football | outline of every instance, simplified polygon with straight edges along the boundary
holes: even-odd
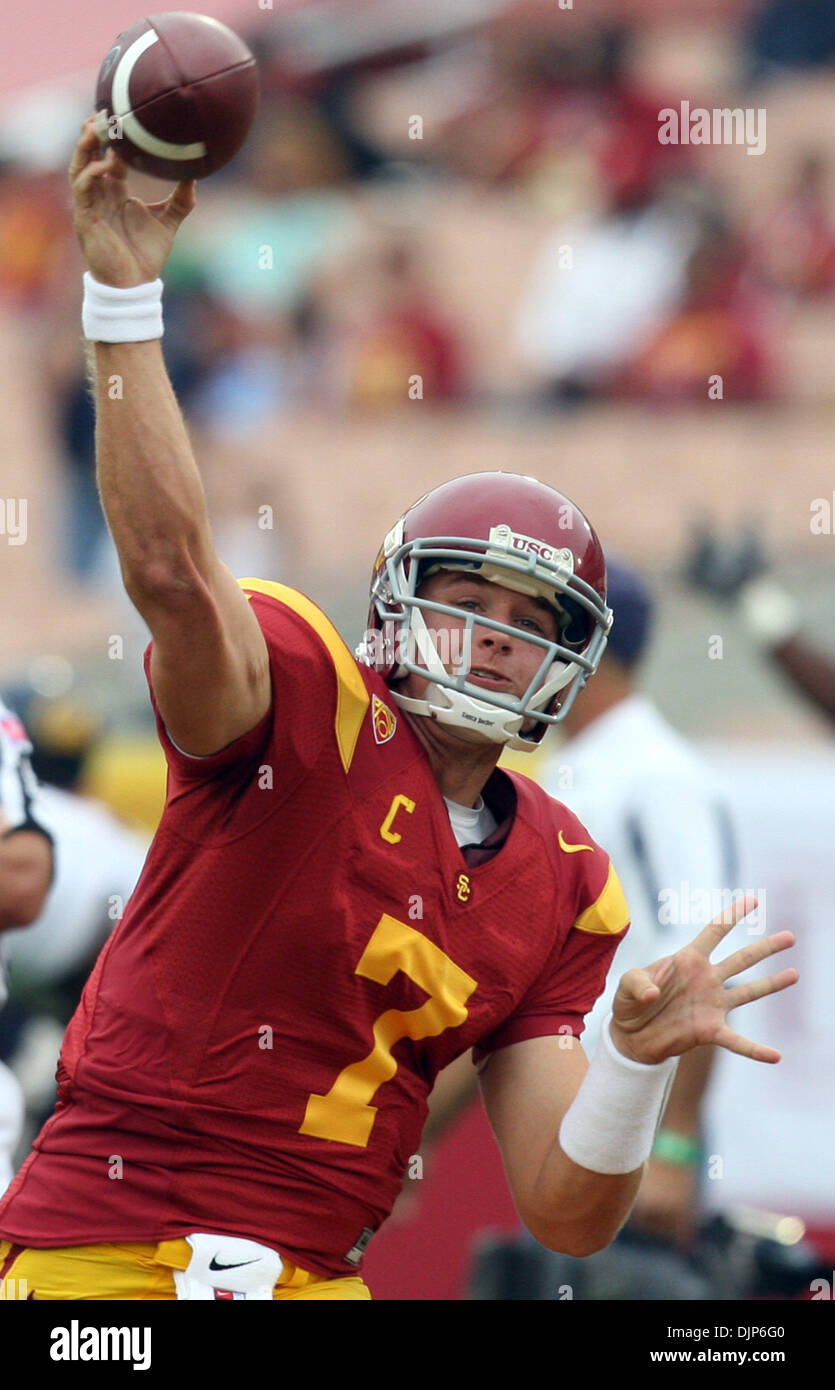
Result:
[[[140,19],[119,35],[101,65],[96,88],[97,131],[102,144],[113,141],[123,161],[143,173],[174,180],[205,177],[223,167],[240,149],[252,125],[258,105],[258,80],[255,59],[247,46],[232,30],[211,17],[185,12],[169,12]]]

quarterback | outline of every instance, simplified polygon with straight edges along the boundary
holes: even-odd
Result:
[[[709,1042],[769,1063],[779,1054],[729,1028],[727,1010],[795,982],[796,971],[726,987],[728,979],[794,942],[784,931],[713,965],[709,955],[752,902],[744,899],[676,955],[625,975],[591,1066],[578,1040],[628,922],[626,904],[608,857],[573,815],[527,779],[496,768],[502,747],[533,748],[597,667],[610,625],[603,554],[591,525],[570,501],[537,481],[501,472],[450,481],[413,505],[387,535],[373,569],[368,627],[356,657],[309,598],[266,579],[235,580],[215,556],[199,475],[161,356],[160,274],[177,228],[194,203],[193,184],[180,183],[165,203],[147,206],[126,194],[126,170],[109,150],[103,160],[88,121],[70,166],[78,234],[87,265],[83,324],[96,356],[98,481],[128,592],[153,633],[145,667],[169,772],[166,810],[127,912],[100,956],[63,1043],[57,1106],[0,1207],[0,1275],[23,1281],[38,1299],[369,1298],[359,1271],[364,1250],[391,1209],[420,1136],[435,1076],[471,1047],[518,1211],[540,1242],[579,1255],[608,1244],[629,1213],[679,1054]],[[120,401],[108,398],[113,374],[124,380]]]

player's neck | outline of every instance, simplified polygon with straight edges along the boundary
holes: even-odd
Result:
[[[428,756],[432,770],[442,795],[450,801],[462,806],[474,807],[498,761],[503,748],[499,744],[472,743],[456,737],[455,733],[426,717],[405,712],[405,717]]]

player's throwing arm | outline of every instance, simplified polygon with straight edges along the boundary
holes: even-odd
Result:
[[[127,167],[110,147],[102,159],[93,117],[86,121],[70,167],[76,230],[87,267],[83,318],[85,337],[95,345],[97,468],[103,505],[117,549],[127,591],[153,633],[152,677],[159,705],[171,737],[186,751],[195,755],[214,753],[253,727],[266,714],[271,698],[268,659],[262,632],[241,589],[214,552],[203,488],[162,356],[161,273],[178,228],[195,204],[194,182],[182,180],[164,202],[147,205],[127,193]]]

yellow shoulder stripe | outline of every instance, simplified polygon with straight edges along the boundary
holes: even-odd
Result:
[[[618,934],[629,924],[629,911],[620,882],[611,862],[606,883],[597,900],[584,910],[575,923],[577,930],[595,934]]]
[[[338,631],[322,611],[309,599],[298,591],[279,583],[253,578],[245,578],[238,581],[242,589],[260,593],[275,599],[294,611],[315,631],[327,649],[333,662],[337,679],[337,702],[334,724],[337,743],[342,763],[346,773],[350,768],[361,726],[370,703],[370,699],[354,658]]]

